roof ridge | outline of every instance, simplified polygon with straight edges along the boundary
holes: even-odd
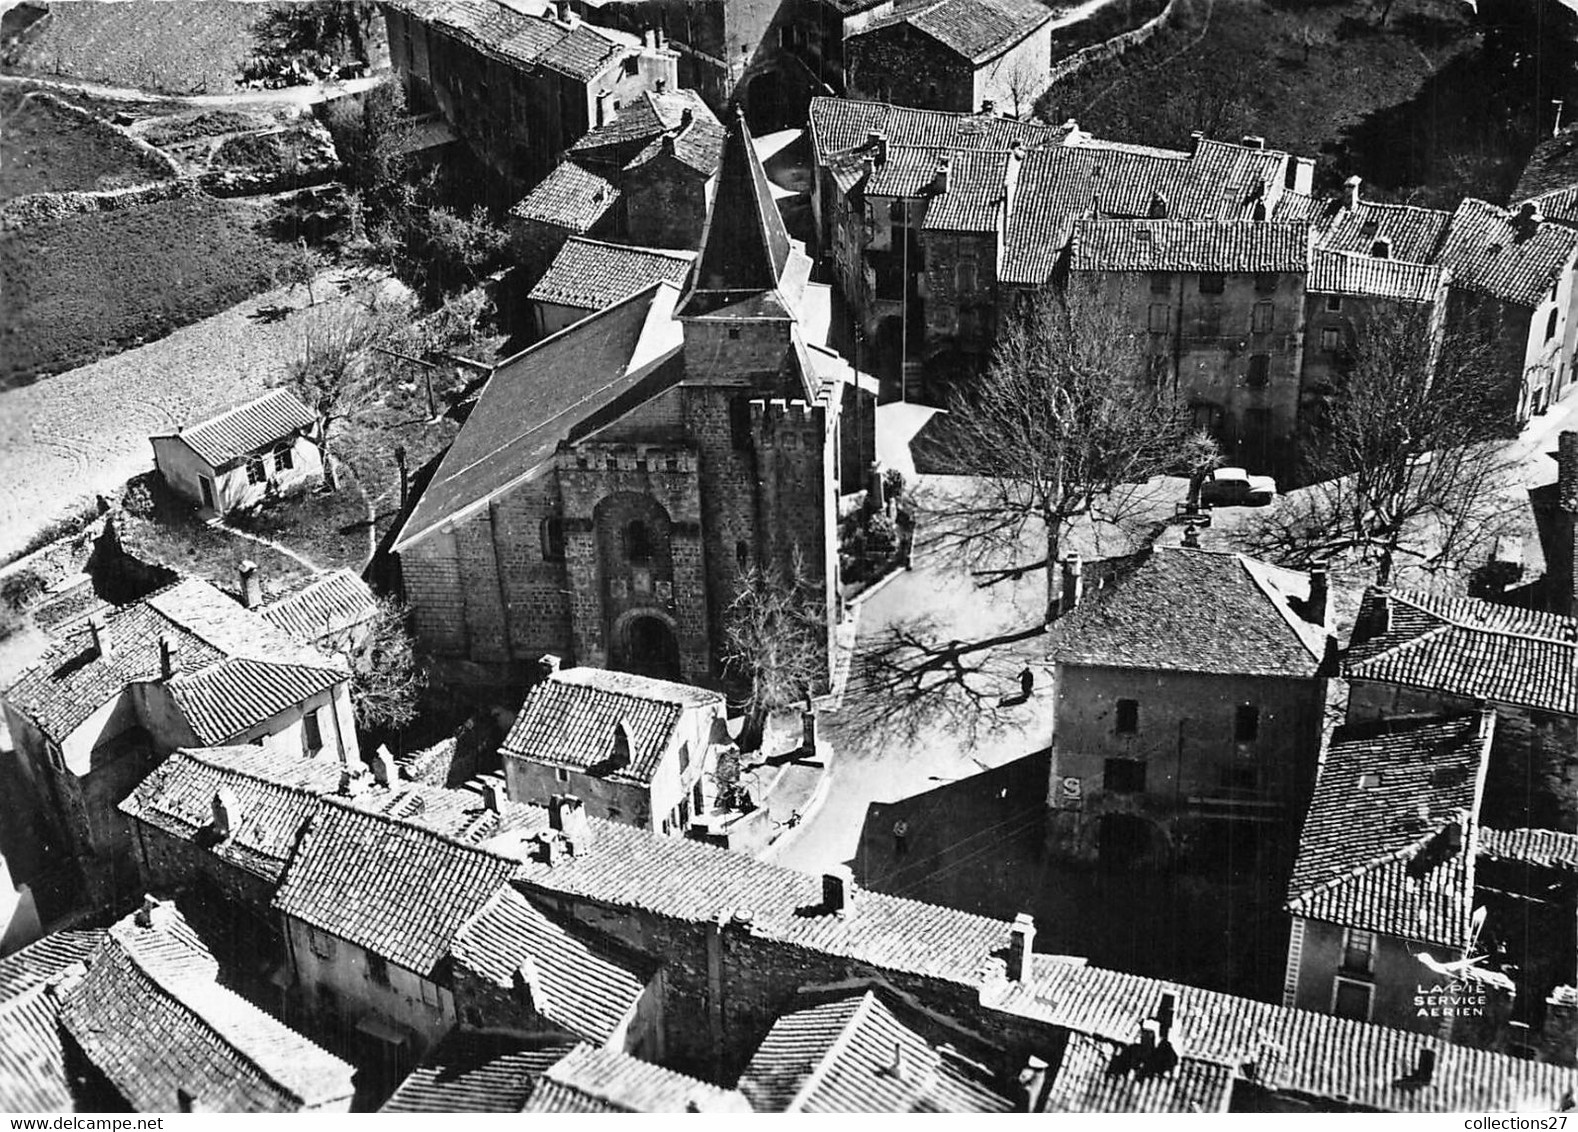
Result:
[[[1384,866],[1399,860],[1411,859],[1408,855],[1411,849],[1415,856],[1439,831],[1432,830],[1412,841],[1397,848],[1374,856],[1301,891],[1289,904],[1302,903],[1311,897],[1326,893],[1369,874]]]
[[[1393,598],[1443,622],[1448,627],[1528,640],[1534,640],[1574,647],[1578,647],[1578,641],[1549,636],[1542,632],[1508,629],[1486,625],[1470,624],[1456,615],[1432,608],[1423,602],[1436,599],[1438,595],[1427,595],[1409,596],[1410,591],[1393,591]],[[1518,613],[1540,613],[1543,611],[1525,610],[1511,606],[1496,606],[1501,610],[1508,610]],[[1478,599],[1464,598],[1445,598],[1439,600],[1454,601],[1473,601]],[[1572,630],[1578,635],[1578,618],[1566,618],[1573,621]],[[1558,614],[1545,614],[1545,616],[1563,616]]]
[[[348,798],[335,794],[324,794],[316,796],[320,802],[331,803],[341,812],[355,815],[372,821],[396,826],[419,833],[450,848],[456,848],[487,857],[499,862],[518,866],[522,863],[520,858],[488,847],[491,842],[477,843],[460,840],[457,836],[445,833],[419,821],[379,810],[371,810],[355,805],[355,798]],[[309,815],[308,822],[312,822],[316,815]],[[525,829],[512,832],[526,833]]]
[[[194,423],[178,428],[175,433],[165,435],[183,436],[189,431],[212,425],[270,398],[280,395],[288,397],[299,404],[299,400],[286,388],[282,386],[268,388],[264,392],[240,403],[223,410],[216,414]]]
[[[829,1044],[816,1064],[784,1108],[783,1112],[798,1112],[814,1090],[821,1085],[830,1071],[837,1056],[843,1053],[852,1041],[854,1032],[869,1013],[876,996],[873,988],[867,987],[834,1041]]]
[[[1240,566],[1263,596],[1272,606],[1304,648],[1318,663],[1325,660],[1326,654],[1324,648],[1318,652],[1306,638],[1301,621],[1293,611],[1287,599],[1272,587],[1269,578],[1263,578],[1254,567],[1271,565],[1237,552]],[[1308,622],[1302,622],[1312,629],[1319,628],[1322,634],[1329,638],[1329,634],[1324,625],[1318,627]]]

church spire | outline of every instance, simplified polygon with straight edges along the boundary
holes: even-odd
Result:
[[[790,241],[742,113],[737,113],[728,131],[720,164],[719,179],[689,295],[678,313],[682,316],[708,315],[734,305],[765,297],[778,288],[791,253]]]

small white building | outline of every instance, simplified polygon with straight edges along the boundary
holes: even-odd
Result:
[[[157,471],[173,492],[198,504],[204,510],[219,514],[258,502],[271,490],[280,491],[317,480],[322,475],[322,460],[317,440],[319,419],[287,390],[277,389],[206,419],[186,425],[174,433],[150,437]]]

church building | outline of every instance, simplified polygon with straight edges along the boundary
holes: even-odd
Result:
[[[567,665],[609,667],[664,679],[719,685],[726,613],[744,573],[756,566],[787,573],[796,559],[824,594],[830,636],[833,622],[841,405],[855,387],[853,370],[825,345],[827,288],[809,282],[811,261],[785,228],[742,117],[730,127],[698,264],[685,289],[663,280],[501,362],[395,542],[420,648],[470,683],[518,684],[544,653],[562,657]]]

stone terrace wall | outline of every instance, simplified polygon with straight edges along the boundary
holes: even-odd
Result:
[[[1179,18],[1179,11],[1189,0],[1168,0],[1165,6],[1159,14],[1135,28],[1080,50],[1053,64],[1049,78],[1049,86],[1074,76],[1090,65],[1119,58],[1129,50],[1143,44]]]

